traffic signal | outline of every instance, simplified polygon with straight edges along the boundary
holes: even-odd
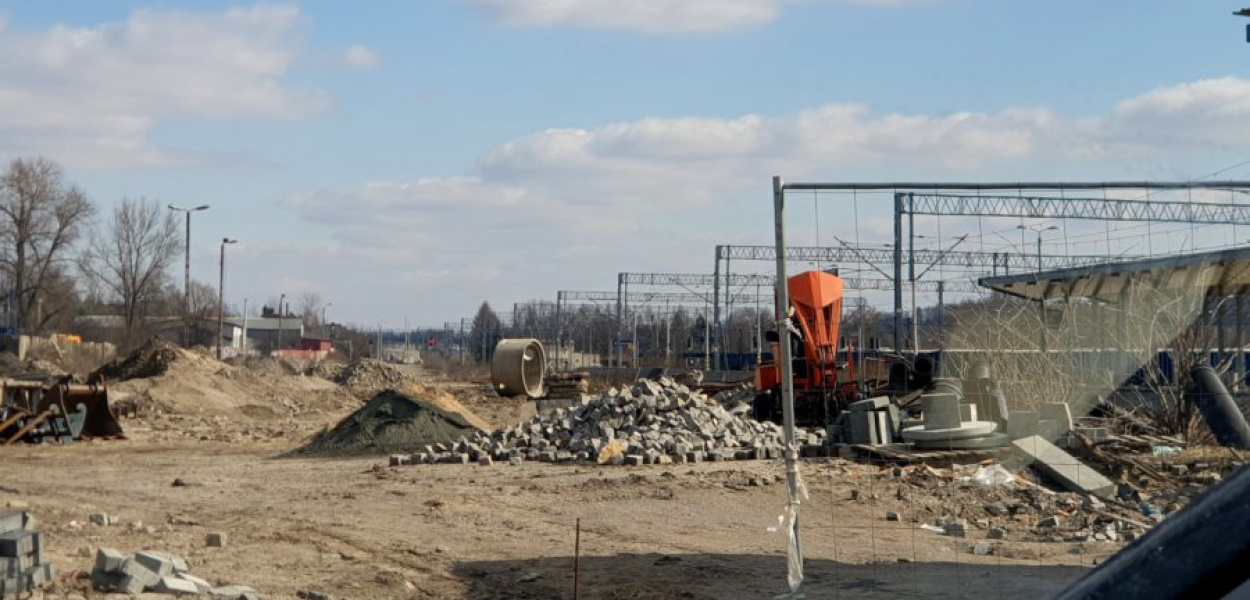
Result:
[[[436,342],[436,338],[434,337],[429,337],[427,341],[427,345],[430,349],[431,348],[435,347]]]

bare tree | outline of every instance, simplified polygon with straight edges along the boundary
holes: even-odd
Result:
[[[303,292],[300,296],[300,315],[305,328],[310,330],[320,326],[320,310],[322,306],[322,301],[320,295],[315,292]]]
[[[479,362],[485,363],[489,361],[501,336],[501,320],[487,301],[483,301],[474,317],[470,337],[470,347]]]
[[[143,199],[123,199],[113,210],[109,231],[104,234],[93,235],[79,263],[85,275],[98,284],[121,304],[124,331],[129,334],[151,310],[167,280],[168,270],[182,253],[182,237],[173,214],[164,210],[156,201]]]
[[[47,286],[58,266],[67,261],[66,250],[79,238],[82,228],[95,213],[95,208],[80,189],[65,181],[62,170],[56,163],[42,157],[14,160],[0,177],[0,244],[5,250],[0,255],[0,267],[12,282],[17,300],[20,323],[24,328],[38,330],[49,320],[50,315],[34,310],[40,300],[48,294]]]

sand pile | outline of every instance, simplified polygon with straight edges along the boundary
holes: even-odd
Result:
[[[358,410],[341,421],[334,427],[319,434],[305,446],[292,452],[289,456],[351,456],[413,452],[429,444],[452,443],[472,436],[479,431],[466,418],[455,412],[443,409],[431,403],[389,388],[377,394]]]

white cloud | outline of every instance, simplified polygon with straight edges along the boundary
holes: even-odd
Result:
[[[815,0],[526,0],[459,0],[471,9],[493,19],[509,25],[532,27],[568,26],[636,31],[646,33],[709,33],[760,25],[776,19],[787,4],[795,4]],[[913,4],[918,0],[832,0],[847,3],[882,6]]]
[[[45,153],[72,167],[112,167],[178,164],[196,160],[188,151],[173,151],[153,144],[148,137],[156,122],[176,117],[251,117],[293,119],[321,113],[333,102],[326,92],[285,86],[282,80],[302,49],[302,17],[296,7],[260,4],[249,8],[234,8],[215,14],[162,10],[136,10],[126,21],[85,28],[57,25],[43,31],[0,29],[0,119],[0,154]]]
[[[499,298],[519,300],[587,286],[580,281],[597,274],[596,290],[612,286],[611,273],[630,270],[707,271],[714,243],[762,243],[771,231],[770,178],[777,173],[793,180],[984,179],[1117,166],[1137,169],[1143,161],[1173,162],[1192,154],[1227,148],[1250,150],[1250,129],[1227,120],[1246,121],[1250,81],[1223,79],[1166,87],[1126,100],[1101,115],[1066,116],[1044,108],[1014,107],[991,113],[916,114],[880,113],[865,105],[831,104],[784,116],[745,115],[726,119],[699,117],[649,118],[586,129],[550,129],[504,143],[480,156],[470,175],[367,184],[354,188],[309,191],[282,199],[280,205],[331,231],[333,250],[318,255],[349,270],[353,260],[367,257],[388,272],[387,286],[398,286],[399,293],[439,289],[437,282],[454,282],[442,303],[449,306]],[[865,243],[888,239],[887,210],[864,197],[861,227]],[[826,235],[855,235],[851,219],[845,214]]]
[[[371,49],[362,45],[352,45],[345,53],[344,60],[349,67],[360,69],[371,68],[377,66],[380,62],[378,55]]]

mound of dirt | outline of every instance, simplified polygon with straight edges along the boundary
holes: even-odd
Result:
[[[359,359],[348,364],[334,375],[332,380],[354,392],[367,396],[386,389],[400,389],[412,382],[402,371],[394,366],[375,359]]]
[[[178,347],[167,341],[160,338],[152,338],[128,355],[113,360],[94,371],[92,375],[102,375],[108,381],[124,381],[132,379],[152,377],[164,374],[178,359],[182,352]]]
[[[473,436],[479,430],[459,414],[441,409],[433,404],[389,388],[376,395],[358,410],[341,421],[334,427],[319,434],[303,447],[292,452],[287,456],[351,456],[414,452],[426,445],[453,442]]]

